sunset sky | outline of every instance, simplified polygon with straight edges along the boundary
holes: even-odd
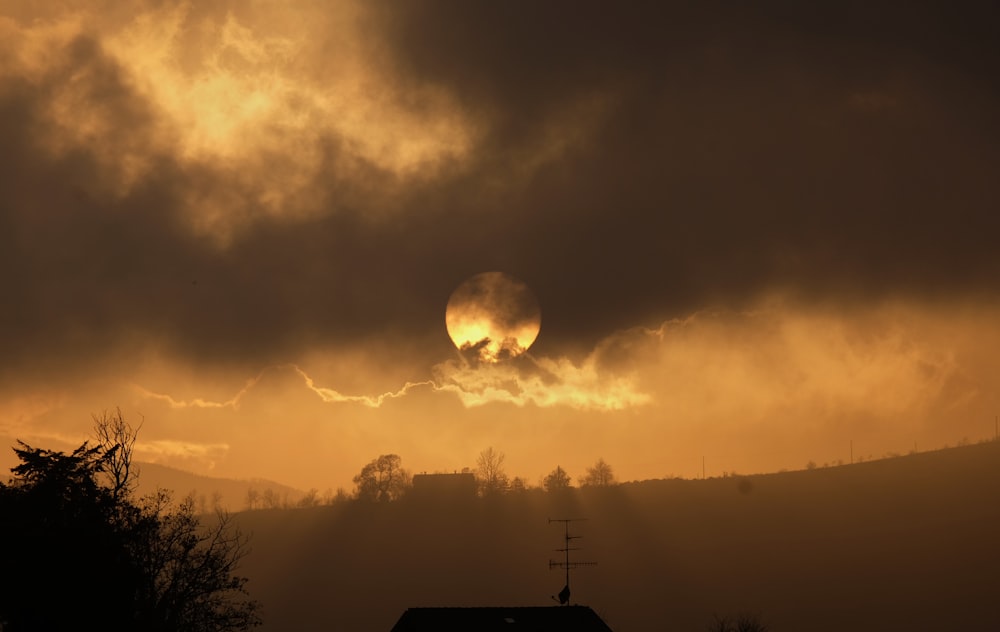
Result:
[[[490,445],[507,455],[507,471],[535,483],[559,463],[575,478],[602,456],[622,480],[703,474],[762,472],[851,459],[907,452],[993,437],[1000,396],[1000,12],[993,3],[799,2],[719,3],[441,2],[149,2],[0,0],[0,440],[66,450],[89,436],[92,414],[117,407],[141,429],[136,457],[215,476],[269,478],[301,488],[351,487],[351,477],[378,454],[397,453],[411,472],[461,470]],[[510,362],[474,363],[455,350],[444,323],[447,300],[462,281],[486,271],[506,271],[532,288],[541,310],[541,330],[533,347]],[[0,458],[4,471],[15,459],[6,447]]]

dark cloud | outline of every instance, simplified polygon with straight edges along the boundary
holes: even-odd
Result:
[[[501,269],[525,280],[539,297],[544,318],[538,351],[593,343],[613,330],[684,314],[709,303],[737,304],[775,289],[817,300],[858,300],[901,295],[936,300],[955,295],[997,297],[1000,257],[996,244],[999,156],[995,10],[987,4],[896,10],[879,3],[812,5],[773,2],[750,9],[710,3],[643,4],[414,2],[366,15],[366,34],[381,34],[386,63],[401,86],[433,85],[452,95],[478,127],[471,153],[426,178],[405,179],[352,153],[350,140],[324,131],[316,141],[322,164],[278,214],[263,211],[255,181],[282,166],[298,148],[277,146],[253,159],[251,170],[208,159],[183,161],[174,142],[159,135],[157,106],[125,77],[118,62],[104,52],[99,32],[73,41],[31,81],[13,71],[0,78],[0,276],[3,286],[0,350],[8,368],[87,359],[131,341],[150,339],[196,361],[282,362],[309,348],[388,336],[425,340],[432,354],[447,347],[443,315],[448,295],[461,281],[478,272]],[[191,227],[208,198],[234,221],[222,243]],[[99,137],[59,132],[51,111],[56,101],[79,108]]]
[[[960,8],[914,7],[901,16],[895,7],[870,3],[821,6],[773,3],[747,10],[709,3],[664,3],[611,11],[606,6],[569,4],[472,6],[431,2],[408,4],[410,13],[394,21],[398,55],[409,71],[449,85],[472,107],[491,113],[492,134],[481,158],[484,169],[503,169],[555,119],[572,114],[575,101],[602,96],[610,108],[574,151],[537,171],[523,190],[511,195],[508,230],[521,238],[500,239],[493,252],[516,242],[513,255],[541,296],[546,321],[541,345],[555,338],[585,339],[639,320],[648,322],[710,302],[738,302],[773,288],[817,299],[866,300],[882,295],[914,295],[936,298],[956,293],[994,293],[1000,265],[988,242],[995,228],[997,144],[995,71],[1000,63],[992,39],[992,9],[985,4]]]

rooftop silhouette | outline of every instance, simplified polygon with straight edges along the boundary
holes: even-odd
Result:
[[[407,609],[393,627],[390,632],[423,632],[427,630],[465,632],[472,631],[489,632],[496,631],[514,632],[518,630],[536,632],[611,632],[611,628],[589,607],[576,605],[562,607],[558,606],[532,607],[428,607]]]

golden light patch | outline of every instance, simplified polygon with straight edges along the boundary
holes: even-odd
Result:
[[[470,408],[500,402],[522,407],[531,405],[543,408],[552,407],[563,407],[580,410],[609,412],[644,406],[652,403],[653,399],[649,394],[639,390],[634,376],[610,374],[601,370],[594,356],[589,356],[580,366],[564,358],[553,359],[547,358],[532,359],[527,368],[504,363],[486,363],[476,366],[451,361],[442,363],[434,367],[437,390],[455,394],[464,405]]]
[[[164,7],[141,16],[108,40],[109,48],[178,129],[185,157],[239,160],[247,151],[258,152],[277,146],[288,151],[286,157],[302,167],[317,168],[322,148],[313,143],[319,135],[335,135],[357,156],[395,174],[408,175],[440,159],[464,152],[468,145],[467,128],[448,94],[427,85],[402,94],[368,47],[358,24],[360,10],[354,4],[343,2],[319,10],[305,5],[288,7],[289,12],[301,11],[299,20],[271,22],[266,8],[242,10],[240,18],[229,12],[220,22],[204,18],[195,22],[187,6]]]

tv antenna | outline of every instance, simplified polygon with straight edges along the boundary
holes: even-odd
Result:
[[[560,568],[565,569],[565,585],[558,595],[558,602],[562,605],[568,605],[570,596],[570,570],[580,567],[589,566],[596,566],[597,562],[581,561],[570,562],[570,551],[574,551],[581,550],[581,547],[571,547],[571,541],[583,537],[578,535],[570,535],[569,528],[569,524],[573,522],[578,522],[587,520],[586,518],[564,519],[556,519],[548,518],[549,524],[556,523],[564,523],[564,547],[559,549],[555,549],[555,551],[564,553],[565,561],[560,562],[549,559],[549,569]]]

